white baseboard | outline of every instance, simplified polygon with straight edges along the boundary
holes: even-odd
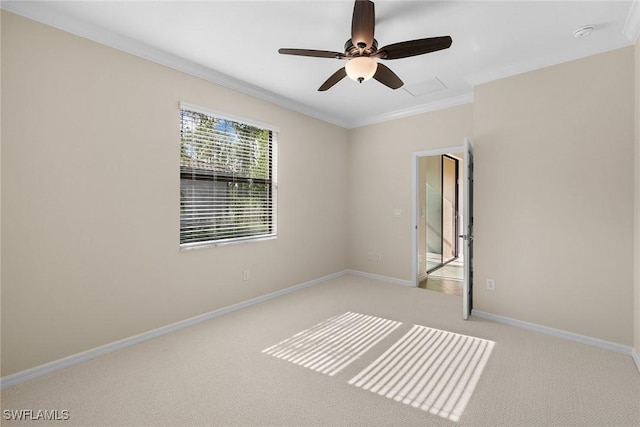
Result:
[[[375,274],[356,270],[352,270],[348,269],[350,270],[345,270],[345,274],[350,274],[358,276],[365,277],[370,279],[382,281],[395,284],[399,284],[412,287],[415,285],[409,280],[401,279],[385,276]]]
[[[597,347],[628,355],[634,358],[640,371],[640,365],[636,355],[632,347],[619,344],[599,339],[570,332],[541,325],[490,313],[485,312],[473,309],[471,315],[476,317],[481,318],[538,332]]]
[[[24,382],[104,355],[197,324],[268,300],[348,274],[359,276],[405,286],[414,286],[409,280],[400,279],[354,270],[346,270],[286,288],[269,294],[247,300],[240,303],[218,309],[130,337],[98,347],[0,378],[0,389]],[[561,337],[567,339],[626,354],[631,355],[640,373],[640,358],[634,348],[614,343],[514,319],[480,311],[474,309],[471,315],[498,322]]]
[[[632,349],[632,357],[634,361],[639,373],[640,373],[640,357],[637,352],[636,349]]]
[[[254,298],[232,305],[218,309],[133,336],[57,360],[0,378],[0,389],[24,382],[98,357],[170,333],[247,307],[311,286],[345,275],[346,271],[342,271],[277,291],[269,294]]]

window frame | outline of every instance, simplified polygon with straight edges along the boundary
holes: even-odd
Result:
[[[189,179],[207,181],[213,183],[223,182],[248,183],[269,185],[270,202],[270,211],[268,215],[271,220],[265,223],[270,227],[270,231],[266,233],[253,235],[182,243],[182,195],[179,201],[179,239],[180,251],[208,247],[213,247],[248,242],[253,242],[277,239],[278,235],[277,206],[277,169],[278,159],[277,140],[280,129],[276,126],[254,120],[217,111],[212,109],[181,101],[179,105],[179,114],[180,120],[179,129],[182,129],[182,111],[186,110],[191,112],[205,115],[216,119],[234,122],[268,131],[270,135],[270,149],[268,153],[268,166],[270,178],[252,178],[241,176],[232,177],[224,174],[217,174],[201,169],[188,170],[189,168],[180,164],[179,171],[179,187],[182,192],[182,179]],[[180,148],[183,139],[180,138]],[[209,179],[215,175],[215,180]]]

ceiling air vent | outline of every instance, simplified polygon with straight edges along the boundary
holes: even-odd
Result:
[[[436,77],[418,83],[408,84],[404,86],[404,90],[414,97],[418,97],[430,94],[441,91],[447,89],[444,83]]]

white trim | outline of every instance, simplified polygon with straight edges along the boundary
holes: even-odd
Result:
[[[632,348],[632,353],[631,355],[635,363],[637,369],[640,374],[640,357],[636,351],[635,347],[633,350]]]
[[[419,226],[418,223],[420,216],[418,211],[419,207],[418,205],[419,173],[419,157],[414,152],[412,155],[412,187],[411,191],[412,197],[412,228],[413,226],[412,235],[412,260],[411,264],[412,268],[411,276],[412,286],[418,287],[421,280],[420,278],[418,254],[420,250],[418,236],[418,230]],[[425,265],[427,260],[425,254]]]
[[[623,28],[623,34],[628,38],[631,43],[635,44],[638,39],[640,35],[640,5],[638,0],[634,0],[629,11],[627,19]]]
[[[349,274],[406,286],[414,286],[409,280],[400,279],[354,270],[344,270],[268,294],[215,310],[133,336],[60,359],[0,378],[0,390],[69,367],[85,362],[110,353],[174,332],[214,318],[264,302],[274,298],[334,279]],[[472,316],[473,316],[556,336],[629,355],[631,355],[640,373],[640,358],[633,348],[589,337],[489,313],[473,309]]]
[[[466,146],[462,145],[460,146],[440,148],[425,150],[412,153],[412,228],[412,263],[411,282],[413,287],[418,287],[420,280],[418,269],[418,253],[419,249],[418,236],[419,229],[418,218],[420,217],[419,212],[418,200],[419,196],[418,193],[419,185],[418,181],[419,177],[419,157],[435,156],[453,153],[463,152]]]
[[[471,303],[472,293],[472,272],[473,234],[473,202],[474,162],[474,148],[470,138],[464,137],[463,164],[463,174],[464,178],[462,188],[463,193],[462,202],[462,213],[463,217],[462,226],[462,235],[468,236],[464,239],[463,248],[463,252],[469,255],[466,262],[463,263],[463,293],[462,297],[463,315],[463,319],[467,321],[472,307]]]
[[[539,69],[628,46],[630,43],[621,43],[596,52],[592,52],[581,56],[563,56],[540,59],[470,76],[467,81],[472,87],[469,91],[444,99],[351,122],[303,104],[288,98],[204,66],[115,33],[91,25],[78,19],[64,15],[47,7],[46,2],[22,1],[0,2],[0,8],[96,42],[134,55],[256,98],[347,129],[356,128],[456,106],[473,102],[473,86],[484,83]],[[633,44],[640,33],[640,7],[637,0],[633,2],[623,32]]]
[[[474,99],[472,89],[470,91],[457,96],[447,98],[440,100],[403,109],[371,117],[351,123],[346,128],[351,129],[361,127],[412,116],[424,113],[440,110],[460,105],[473,103]]]
[[[254,298],[232,305],[218,309],[168,325],[104,345],[32,368],[0,378],[0,389],[24,382],[102,356],[140,343],[164,335],[180,330],[211,319],[264,302],[271,299],[345,275],[346,271],[342,271],[296,285],[258,297]]]
[[[230,114],[194,104],[182,101],[179,101],[179,108],[182,110],[187,110],[203,114],[230,121],[238,122],[247,125],[269,130],[278,133],[280,132],[280,128],[277,126],[247,118]]]
[[[191,61],[131,39],[86,23],[72,17],[67,16],[47,7],[46,2],[24,1],[1,2],[1,8],[25,17],[96,42],[150,61],[205,80],[236,91],[344,128],[348,128],[348,123],[340,118],[325,113],[259,87]]]
[[[89,24],[80,20],[57,12],[41,2],[23,1],[0,2],[0,8],[25,17],[110,47],[210,82],[239,92],[346,129],[350,129],[387,121],[473,102],[473,95],[472,90],[457,96],[436,101],[354,122],[346,121],[342,118],[327,113],[236,78],[151,46]]]
[[[343,273],[367,278],[381,281],[394,284],[401,284],[399,285],[414,287],[412,281],[408,280],[395,278],[361,271],[348,269]]]
[[[633,354],[634,352],[632,347],[619,344],[599,339],[541,325],[490,313],[473,309],[471,315],[476,317],[485,319],[541,333],[558,337],[572,341],[581,343],[624,354],[634,357]],[[638,364],[637,358],[635,362]],[[638,365],[640,371],[640,365]]]
[[[478,85],[529,72],[589,57],[621,48],[629,46],[631,42],[625,41],[603,49],[581,55],[571,56],[561,56],[546,58],[539,58],[524,62],[492,70],[488,72],[478,73],[468,76],[466,80],[470,85],[474,87]]]
[[[462,153],[464,149],[464,144],[459,146],[447,147],[442,148],[438,148],[414,152],[411,154],[415,157],[424,157],[444,155],[449,155],[453,153]]]

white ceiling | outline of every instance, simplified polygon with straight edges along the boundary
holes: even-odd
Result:
[[[2,1],[2,8],[213,81],[347,128],[355,127],[472,101],[474,85],[515,74],[629,45],[635,41],[640,30],[640,7],[633,1],[410,1],[380,0],[375,2],[376,18],[375,36],[380,46],[420,38],[450,35],[454,42],[449,49],[420,56],[383,62],[405,82],[404,87],[394,91],[373,80],[359,84],[346,78],[324,93],[316,89],[333,73],[345,64],[342,60],[280,55],[277,50],[282,47],[341,51],[350,34],[353,1],[264,0],[260,1],[237,1],[72,1],[66,2]],[[584,38],[575,38],[572,31],[584,25],[594,26],[593,34]]]

